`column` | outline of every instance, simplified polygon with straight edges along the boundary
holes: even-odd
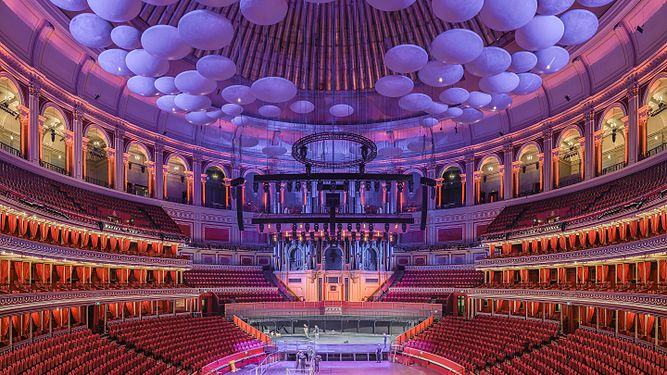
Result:
[[[29,118],[29,129],[27,133],[28,146],[27,149],[29,155],[28,160],[34,163],[39,163],[39,156],[41,149],[40,144],[41,138],[41,134],[39,122],[39,97],[41,90],[41,84],[36,79],[32,79],[29,85],[29,96],[28,100]]]
[[[87,176],[87,165],[86,161],[89,141],[90,140],[86,137],[82,137],[81,146],[81,154],[79,160],[81,166],[81,170],[82,174],[81,177],[84,181],[85,180]]]
[[[193,185],[191,195],[191,201],[193,205],[198,206],[202,206],[202,193],[203,189],[202,176],[202,160],[200,155],[194,155],[193,160],[193,171],[192,169],[193,176],[192,181]]]
[[[464,203],[467,206],[474,206],[477,197],[476,194],[477,176],[474,170],[475,168],[475,164],[474,157],[471,155],[467,157],[466,156],[465,167],[466,182],[465,189],[465,197],[466,199]]]
[[[194,203],[193,194],[194,176],[194,172],[190,171],[186,171],[186,188],[187,204],[192,204]],[[201,205],[201,202],[199,202],[199,205]]]
[[[37,144],[36,150],[37,154],[37,162],[41,162],[43,158],[43,126],[45,121],[45,117],[41,115],[37,115],[37,129],[35,133],[36,141],[37,141],[36,146]]]
[[[543,170],[541,174],[543,183],[542,184],[542,191],[550,191],[553,186],[553,163],[552,159],[553,139],[553,135],[551,129],[543,131]]]
[[[125,191],[125,187],[126,183],[125,179],[124,148],[124,137],[125,131],[117,127],[121,124],[116,124],[117,128],[115,130],[114,143],[114,147],[116,151],[115,156],[114,167],[114,185],[115,189],[121,191]]]
[[[155,162],[148,160],[145,163],[147,169],[148,179],[148,191],[149,197],[155,197]]]
[[[461,194],[462,192],[461,201],[461,206],[465,205],[466,203],[466,174],[460,174],[461,182]]]
[[[628,112],[627,121],[625,121],[627,134],[626,141],[626,163],[629,165],[635,163],[637,160],[638,155],[645,156],[646,136],[646,127],[639,120],[640,104],[639,85],[634,76],[628,79],[627,87],[628,105]]]
[[[595,111],[592,103],[588,103],[585,108],[584,119],[584,127],[583,162],[584,166],[583,179],[587,180],[591,179],[594,175],[595,160],[594,147]]]
[[[514,161],[512,164],[512,176],[511,180],[512,188],[512,193],[511,197],[518,197],[520,192],[520,170],[522,166],[522,163],[519,159],[518,161]]]
[[[503,149],[503,166],[501,166],[505,168],[500,168],[502,181],[501,184],[501,195],[500,199],[506,200],[512,198],[512,192],[514,188],[512,183],[513,177],[513,148],[511,144],[506,144]]]
[[[591,158],[595,160],[595,176],[600,176],[602,173],[602,157],[603,159],[602,150],[602,143],[604,130],[602,129],[599,131],[594,133],[594,158],[591,154]]]
[[[65,153],[66,163],[66,173],[70,176],[74,176],[73,166],[74,156],[73,148],[74,142],[74,133],[70,130],[65,130],[65,143],[66,149]]]
[[[200,181],[201,191],[199,195],[201,200],[201,205],[204,206],[206,205],[206,183],[208,176],[206,173],[200,173]],[[225,204],[225,209],[230,207],[231,198],[230,193],[231,195],[231,187],[230,183],[231,179],[227,178],[223,179],[225,186],[226,195]]]
[[[116,150],[112,148],[108,148],[106,149],[107,155],[107,160],[108,164],[107,168],[108,172],[107,178],[109,188],[113,188],[115,186],[114,183],[114,179],[116,174],[115,169],[116,154]]]
[[[161,200],[164,199],[164,167],[163,169],[164,160],[163,145],[159,144],[155,144],[154,150],[155,156],[154,158],[155,162],[154,161],[155,179],[154,192],[153,196],[156,198]]]
[[[544,153],[540,153],[539,155],[538,153],[538,164],[539,184],[539,191],[542,192],[544,191]]]
[[[580,172],[581,170],[580,176],[581,180],[588,179],[592,178],[593,174],[592,170],[595,158],[594,156],[588,157],[593,154],[585,149],[588,142],[584,139],[580,139],[580,148],[582,152],[580,163]],[[587,173],[585,169],[590,168],[591,170],[590,174]],[[591,159],[589,163],[588,159]]]
[[[560,173],[559,170],[560,163],[559,156],[559,148],[556,148],[551,150],[552,157],[553,171],[553,184],[554,188],[558,188],[559,186]]]
[[[130,156],[129,153],[123,153],[122,162],[122,170],[121,175],[119,181],[122,181],[122,188],[118,190],[124,191],[127,191],[128,181],[129,159]],[[148,177],[149,182],[148,185],[150,185],[150,173]]]
[[[73,133],[74,137],[73,146],[73,172],[72,176],[78,179],[83,179],[83,165],[85,162],[85,158],[82,150],[83,142],[83,122],[84,114],[80,105],[77,105],[74,110],[73,115]]]
[[[30,115],[30,111],[28,107],[21,105],[19,109],[20,111],[19,119],[20,127],[20,152],[22,157],[29,160],[29,133]]]
[[[649,117],[648,113],[649,109],[648,104],[639,109],[638,118],[638,125],[640,132],[640,151],[642,155],[646,156],[649,150],[647,150],[647,135],[648,137],[647,130],[647,124]]]
[[[473,181],[474,181],[472,185],[474,186],[474,202],[475,204],[479,204],[480,200],[481,184],[481,172],[479,171],[475,171]]]

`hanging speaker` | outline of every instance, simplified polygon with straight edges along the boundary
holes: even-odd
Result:
[[[422,231],[426,229],[427,215],[428,207],[428,188],[425,184],[422,187],[422,198],[421,211],[420,230],[423,230]]]
[[[243,208],[244,204],[243,199],[243,190],[241,186],[237,186],[235,187],[236,199],[236,209],[237,223],[239,231],[243,231],[244,229],[243,216]]]

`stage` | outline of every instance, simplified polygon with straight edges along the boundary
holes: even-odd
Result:
[[[272,339],[278,350],[286,353],[288,358],[291,358],[293,354],[301,350],[305,351],[312,349],[318,354],[322,356],[324,360],[334,361],[355,360],[375,360],[376,351],[379,345],[382,349],[384,357],[387,358],[390,348],[394,336],[387,335],[387,345],[384,346],[384,335],[361,334],[355,333],[327,332],[319,334],[319,339],[315,339],[313,334],[308,338],[302,334],[293,334],[273,336]]]
[[[439,373],[433,370],[416,366],[406,366],[401,364],[384,361],[382,363],[368,362],[331,362],[323,361],[320,365],[320,370],[317,374],[330,375],[373,375],[377,374],[400,375],[434,375]],[[289,362],[279,362],[274,364],[270,367],[263,374],[267,375],[304,374],[308,374],[308,372],[299,372],[295,367],[295,361]],[[241,369],[241,374],[246,375],[255,374],[255,369]]]

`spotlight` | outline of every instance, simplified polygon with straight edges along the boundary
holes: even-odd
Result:
[[[55,138],[56,134],[55,129],[52,128],[50,132],[51,140],[52,144],[53,143],[55,142]]]
[[[100,98],[102,96],[100,94],[96,94],[94,98],[96,100]]]
[[[636,29],[639,33],[643,34],[644,30],[642,26],[638,25],[636,28]]]
[[[571,101],[571,97],[569,95],[565,95],[565,97],[564,97],[568,102]]]

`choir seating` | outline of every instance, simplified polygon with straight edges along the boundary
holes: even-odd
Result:
[[[186,284],[195,287],[276,287],[266,279],[261,269],[231,269],[201,269],[186,271],[184,274],[184,280]]]
[[[181,236],[180,229],[163,208],[113,197],[79,188],[41,176],[0,160],[0,194],[39,210],[53,214],[57,214],[69,219],[90,224],[96,224],[100,221],[159,232],[164,234]]]
[[[408,342],[406,346],[429,352],[449,359],[463,366],[470,371],[478,371],[520,354],[547,344],[558,335],[558,325],[546,322],[502,317],[478,316],[471,320],[449,316],[442,319]]]
[[[175,367],[145,355],[133,351],[101,337],[86,329],[55,335],[51,338],[41,339],[0,355],[0,375],[58,375],[63,374],[86,375],[185,375],[186,371],[180,371]]]
[[[484,375],[554,375],[560,374],[571,375],[579,374],[588,375],[598,374],[609,375],[661,375],[667,373],[667,354],[643,346],[622,338],[615,338],[607,334],[595,332],[581,328],[571,334],[537,350],[505,362],[482,373]]]
[[[452,293],[432,290],[434,288],[470,288],[479,286],[483,281],[483,273],[478,271],[470,270],[453,270],[441,269],[437,270],[431,269],[410,268],[405,270],[402,276],[393,285],[388,288],[386,293],[378,299],[387,302],[440,303],[446,303]]]
[[[129,321],[109,325],[109,335],[122,344],[167,362],[194,371],[198,371],[204,366],[214,361],[234,353],[259,347],[264,344],[256,340],[222,317],[195,317],[173,316],[152,319]]]
[[[500,233],[525,228],[551,220],[562,222],[578,217],[593,215],[599,216],[610,210],[616,210],[629,204],[641,202],[659,195],[667,186],[667,162],[662,162],[656,165],[604,184],[563,195],[533,202],[505,207],[500,213],[487,227],[487,233]],[[643,181],[639,185],[637,181]]]

